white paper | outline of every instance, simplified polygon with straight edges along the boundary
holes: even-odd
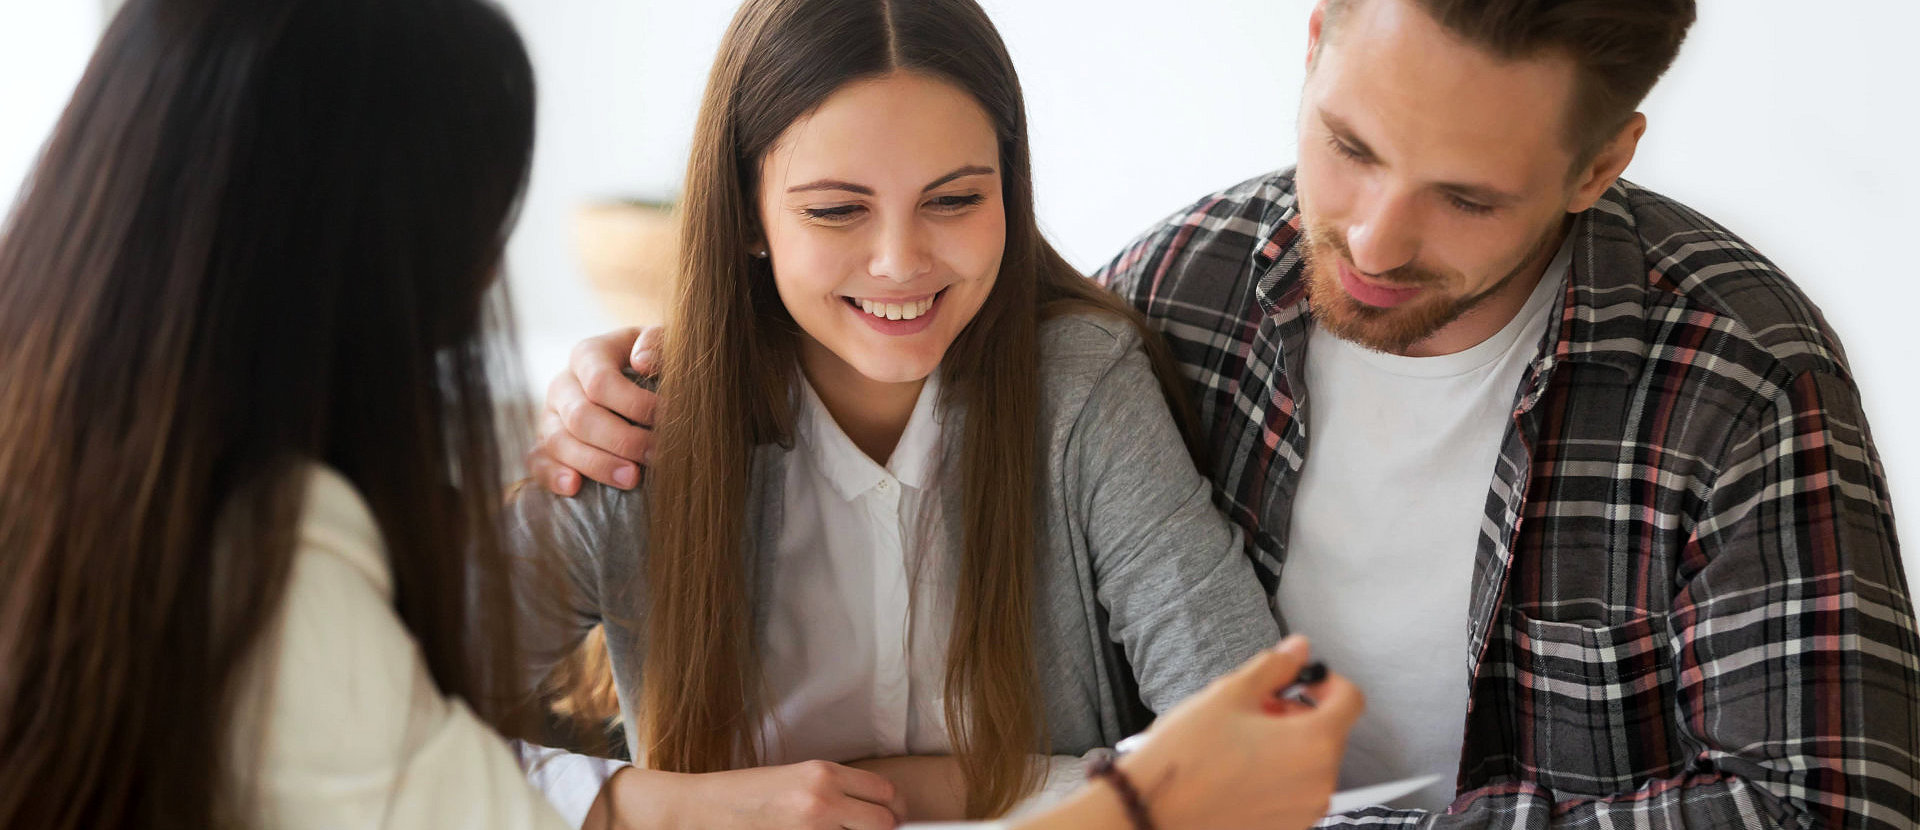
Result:
[[[1003,830],[1008,827],[1008,823],[1003,821],[965,821],[961,822],[912,822],[899,825],[900,830]]]
[[[1439,775],[1429,775],[1382,783],[1335,793],[1330,800],[1328,815],[1335,815],[1381,804],[1412,793],[1440,780]],[[1009,825],[1002,821],[976,821],[971,822],[911,823],[901,825],[902,830],[1003,830]]]
[[[1335,815],[1381,804],[1417,791],[1440,780],[1440,775],[1428,775],[1388,782],[1335,793],[1330,800],[1328,815]]]

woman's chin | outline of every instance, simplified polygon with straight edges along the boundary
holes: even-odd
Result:
[[[873,363],[855,367],[860,374],[869,380],[877,383],[896,384],[914,383],[922,381],[932,374],[938,365],[938,360],[929,362],[877,361]]]

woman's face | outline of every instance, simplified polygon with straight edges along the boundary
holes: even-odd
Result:
[[[786,130],[760,163],[759,210],[778,294],[806,336],[801,347],[810,367],[818,360],[835,360],[870,380],[887,383],[919,382],[934,370],[957,335],[978,312],[995,283],[1005,246],[1006,232],[996,133],[988,115],[968,93],[946,82],[913,72],[896,72],[844,86]]]

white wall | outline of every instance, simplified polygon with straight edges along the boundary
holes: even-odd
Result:
[[[74,85],[78,81],[104,21],[101,6],[94,0],[0,0],[0,203],[10,209],[13,197],[59,116]]]
[[[1786,0],[1702,0],[1701,17],[1674,71],[1646,105],[1652,127],[1627,177],[1688,202],[1742,234],[1779,262],[1823,309],[1847,345],[1909,538],[1920,504],[1920,372],[1909,367],[1920,275],[1907,248],[1909,234],[1920,234],[1920,171],[1913,148],[1920,129],[1920,51],[1909,40],[1920,27],[1920,4],[1897,0],[1818,4]],[[1000,25],[1023,75],[1029,102],[1042,219],[1061,248],[1078,265],[1091,269],[1150,223],[1206,192],[1291,162],[1295,152],[1293,121],[1310,0],[982,0]],[[731,0],[503,0],[529,41],[542,82],[541,132],[534,181],[510,261],[530,371],[537,385],[561,366],[570,343],[610,325],[583,289],[571,247],[570,212],[580,200],[600,196],[669,194],[675,190],[707,66],[734,4]],[[98,14],[94,0],[0,0],[0,187],[12,187],[76,74]],[[1908,562],[1920,564],[1920,541],[1909,545]]]

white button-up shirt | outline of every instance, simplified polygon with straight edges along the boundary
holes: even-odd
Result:
[[[775,765],[818,759],[843,762],[873,757],[950,754],[943,707],[943,685],[952,614],[952,573],[940,532],[941,510],[933,485],[941,442],[937,376],[929,377],[888,464],[878,464],[852,442],[803,378],[795,425],[796,451],[791,453],[783,488],[784,504],[770,586],[766,641],[761,645],[766,714],[760,736],[762,764]],[[521,765],[572,825],[578,827],[606,779],[623,763],[523,744]]]
[[[761,648],[767,715],[762,734],[763,763],[777,764],[812,759],[847,761],[879,756],[941,754],[951,751],[943,711],[943,685],[952,611],[950,579],[934,481],[941,443],[938,379],[930,376],[891,457],[884,466],[864,454],[842,430],[803,378],[795,428],[796,449],[786,470],[782,519],[770,583],[766,641]]]

